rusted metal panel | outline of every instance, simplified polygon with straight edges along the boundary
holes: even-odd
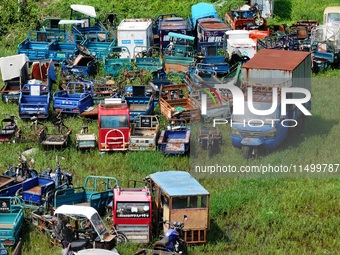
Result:
[[[229,30],[230,29],[228,25],[222,22],[218,19],[214,18],[207,18],[199,21],[199,25],[205,30],[210,30],[208,31],[215,30],[221,31],[225,30]]]
[[[286,51],[270,49],[262,49],[257,53],[255,57],[250,60],[241,67],[244,69],[252,69],[271,70],[275,70],[292,71],[306,59],[310,54],[309,52],[290,51]]]
[[[178,17],[174,17],[172,18],[167,18],[160,21],[159,26],[159,30],[186,30],[187,28],[187,21],[186,21],[182,18]]]

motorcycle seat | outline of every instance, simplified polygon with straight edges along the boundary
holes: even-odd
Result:
[[[154,245],[156,246],[158,245],[163,246],[165,247],[170,245],[170,237],[168,236],[164,236],[161,240],[157,241]]]
[[[88,246],[89,240],[88,238],[83,238],[81,239],[76,240],[72,242],[71,243],[71,247],[72,251],[78,251],[82,249],[86,248],[87,244]]]

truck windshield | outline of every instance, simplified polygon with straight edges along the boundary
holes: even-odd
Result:
[[[328,22],[339,22],[340,20],[340,13],[329,13],[328,16]]]
[[[96,213],[91,216],[91,223],[93,227],[99,234],[101,238],[102,240],[104,236],[104,235],[108,232],[106,227],[102,220],[98,214],[99,213]]]
[[[124,115],[120,115],[112,116],[109,115],[105,116],[100,116],[100,128],[127,128],[129,127],[128,122],[128,116]]]
[[[122,202],[118,202],[117,204],[116,213],[116,217],[119,218],[149,218],[150,216],[150,204],[147,202]]]
[[[249,102],[245,101],[244,110],[244,115],[233,115],[232,118],[233,122],[243,123],[244,121],[249,122],[247,121],[251,121],[252,124],[256,124],[256,119],[260,123],[262,123],[261,120],[265,123],[272,123],[271,120],[273,119],[277,119],[277,110],[275,110],[272,114],[268,115],[257,115],[251,112],[248,107],[248,103]],[[267,110],[271,108],[272,104],[271,102],[253,102],[253,105],[256,110]]]

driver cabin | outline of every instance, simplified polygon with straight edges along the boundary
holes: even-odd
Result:
[[[150,185],[154,201],[153,206],[153,222],[156,227],[160,223],[158,222],[168,220],[172,222],[177,221],[184,223],[184,239],[186,243],[205,243],[207,239],[207,233],[210,227],[209,220],[209,205],[210,195],[208,191],[196,180],[187,172],[181,171],[168,171],[164,172],[158,172],[150,175]],[[167,230],[164,225],[164,232]]]

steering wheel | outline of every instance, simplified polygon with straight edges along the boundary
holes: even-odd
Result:
[[[82,54],[86,56],[91,56],[91,54],[89,50],[84,46],[80,44],[76,44],[76,47],[78,51]]]

